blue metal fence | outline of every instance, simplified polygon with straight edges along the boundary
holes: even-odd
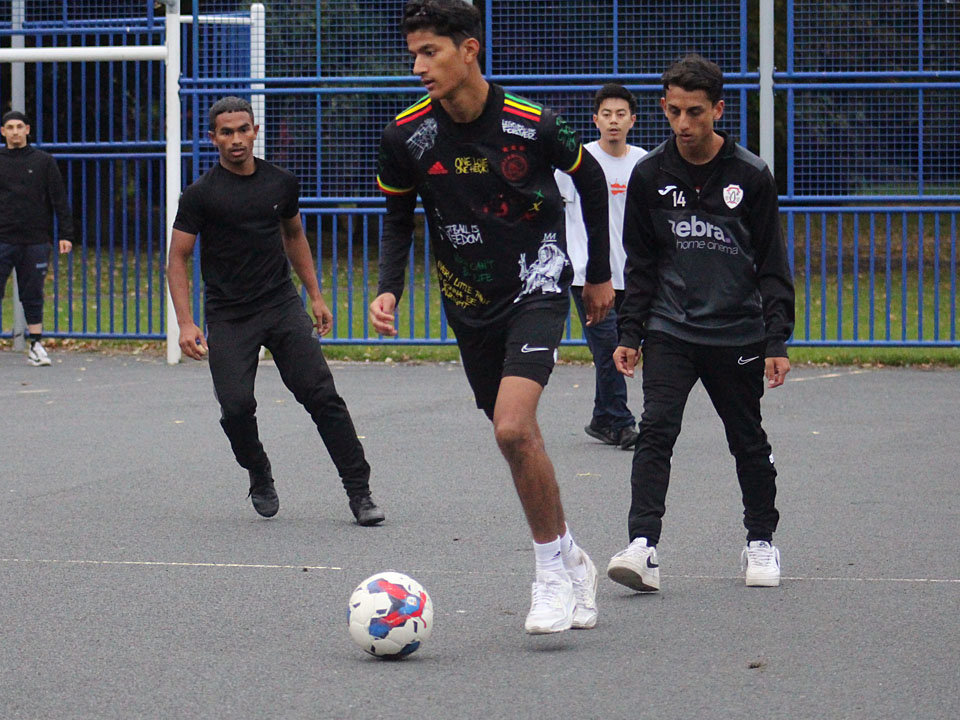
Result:
[[[943,0],[827,2],[786,0],[785,69],[774,76],[781,128],[776,171],[784,189],[780,204],[798,287],[796,345],[956,345],[956,229],[960,190],[960,138],[954,127],[960,99],[960,4]],[[197,0],[183,32],[183,176],[189,182],[216,161],[205,134],[205,109],[227,92],[258,99],[264,156],[300,177],[305,227],[317,244],[318,270],[336,322],[330,343],[451,343],[431,273],[429,235],[418,231],[411,257],[398,340],[371,338],[365,312],[375,288],[382,203],[373,181],[380,130],[420,93],[398,27],[399,3],[395,0],[293,0],[267,3],[264,50],[252,35],[249,1]],[[46,323],[55,336],[164,338],[163,85],[160,63],[58,63],[28,66],[29,111],[35,116],[33,142],[59,159],[77,217],[79,242],[73,255],[54,260]],[[670,131],[658,106],[660,73],[671,60],[693,49],[717,61],[727,74],[727,109],[721,126],[744,141],[755,136],[758,74],[749,52],[755,9],[747,0],[692,1],[485,0],[485,69],[488,77],[563,114],[587,141],[594,138],[591,96],[600,83],[617,79],[635,92],[641,105],[631,142],[651,149]],[[144,0],[27,0],[23,35],[28,46],[157,44],[163,35],[163,12]],[[0,4],[0,44],[8,45],[13,34],[8,3]],[[0,100],[9,98],[9,68],[0,67]],[[199,275],[194,271],[194,311],[201,312]],[[574,328],[567,342],[583,342]]]
[[[73,211],[76,236],[72,254],[52,257],[45,321],[45,334],[64,337],[101,338],[160,338],[164,336],[164,227],[162,218],[164,163],[163,70],[158,62],[76,63],[27,64],[25,68],[25,111],[31,119],[31,143],[58,159]],[[23,26],[13,29],[12,2],[0,3],[0,42],[8,47],[15,35],[23,37],[25,47],[156,45],[162,41],[163,17],[154,14],[154,3],[141,0],[82,0],[63,2],[24,0]],[[5,111],[11,102],[11,67],[5,64],[0,75],[0,93]],[[3,304],[4,329],[11,328],[12,301]],[[9,282],[5,297],[12,298]]]
[[[786,101],[786,194],[780,199],[792,255],[797,263],[798,319],[793,345],[957,345],[956,309],[957,204],[960,200],[960,142],[955,119],[960,103],[960,4],[938,0],[903,2],[864,0],[854,3],[826,3],[815,0],[787,0],[786,69],[774,75],[776,90]]]

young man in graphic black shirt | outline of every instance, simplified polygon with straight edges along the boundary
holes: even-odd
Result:
[[[27,326],[28,340],[27,359],[33,366],[48,366],[52,363],[41,342],[43,317],[44,285],[53,243],[53,215],[57,216],[59,236],[58,249],[62,255],[72,250],[73,222],[62,179],[55,161],[49,154],[31,147],[28,143],[30,125],[24,113],[14,110],[3,115],[1,130],[6,145],[0,149],[0,297],[13,268],[17,271],[18,288]]]
[[[413,0],[405,6],[402,30],[427,95],[401,113],[384,131],[381,142],[378,182],[388,201],[382,243],[378,296],[370,306],[370,321],[379,333],[395,336],[394,319],[411,242],[417,194],[426,210],[445,314],[458,339],[465,371],[478,405],[493,422],[496,440],[509,465],[534,541],[537,568],[526,631],[537,634],[596,625],[596,571],[588,556],[576,546],[565,522],[553,468],[545,451],[536,418],[537,403],[553,367],[568,308],[567,290],[573,274],[565,248],[563,207],[553,175],[554,167],[571,174],[582,196],[589,235],[589,257],[584,297],[590,322],[599,322],[613,303],[608,254],[606,189],[601,169],[589,153],[584,152],[573,130],[551,111],[485,81],[478,66],[482,29],[478,10],[460,0]]]
[[[293,175],[252,155],[253,143],[258,131],[249,102],[228,96],[210,108],[210,135],[219,152],[219,163],[183,191],[174,225],[167,276],[180,330],[180,347],[187,356],[200,360],[208,351],[215,395],[222,410],[221,424],[239,464],[249,472],[251,501],[258,514],[271,518],[280,508],[269,461],[258,436],[254,387],[260,346],[270,349],[283,381],[310,414],[339,473],[352,511],[361,526],[382,523],[385,514],[372,502],[368,481],[371,472],[345,403],[338,393],[313,328],[322,336],[331,330],[332,316],[320,292],[312,255],[299,218],[299,184]],[[198,234],[208,336],[194,322],[190,307],[187,268]],[[291,263],[309,295],[315,322],[306,314],[290,276]]]
[[[619,371],[633,377],[642,342],[644,406],[632,469],[632,501],[629,514],[629,547],[612,558],[607,571],[612,580],[642,592],[660,589],[656,547],[659,540],[674,447],[688,394],[699,378],[723,423],[742,492],[747,543],[740,556],[747,586],[777,586],[780,581],[780,556],[771,539],[778,523],[774,459],[760,419],[764,374],[771,389],[782,385],[790,367],[785,345],[794,325],[794,290],[778,213],[776,183],[763,161],[712,127],[723,111],[721,68],[695,54],[672,65],[662,76],[664,94],[660,104],[675,134],[637,163],[628,185],[623,242],[627,253],[625,298],[620,309],[620,343],[614,356]]]

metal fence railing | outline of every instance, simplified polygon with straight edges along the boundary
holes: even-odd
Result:
[[[960,4],[941,0],[834,2],[788,0],[776,20],[783,37],[773,80],[777,103],[777,166],[783,224],[795,270],[798,318],[793,345],[956,345],[956,231],[960,194],[960,137],[955,130],[960,91]],[[293,0],[263,3],[262,25],[242,0],[194,0],[182,26],[183,182],[190,182],[217,160],[206,138],[205,110],[215,98],[229,92],[251,98],[262,126],[260,155],[294,172],[301,181],[304,224],[316,247],[320,280],[336,320],[331,343],[452,343],[439,305],[426,230],[417,230],[396,340],[371,337],[365,310],[376,287],[378,245],[383,206],[373,179],[381,128],[420,94],[398,27],[397,0]],[[54,258],[45,323],[51,335],[68,337],[165,338],[164,114],[162,68],[155,62],[31,64],[26,74],[28,110],[35,118],[31,141],[59,159],[74,211],[79,241],[73,255]],[[670,131],[658,105],[660,73],[671,60],[693,49],[719,62],[727,77],[726,112],[721,127],[752,147],[757,136],[759,73],[753,54],[758,31],[753,4],[743,0],[661,2],[657,0],[574,1],[545,4],[515,0],[475,0],[485,19],[484,69],[490,78],[563,114],[587,141],[594,138],[591,96],[600,83],[615,79],[633,90],[641,104],[631,142],[651,149]],[[150,0],[15,0],[26,12],[17,28],[8,3],[0,3],[0,47],[20,36],[27,46],[154,44],[163,41],[163,8]],[[10,66],[0,65],[0,104],[10,102]],[[194,268],[194,312],[202,311],[200,277]],[[10,284],[1,311],[4,331],[10,329]],[[582,343],[576,321],[569,324],[567,343]]]

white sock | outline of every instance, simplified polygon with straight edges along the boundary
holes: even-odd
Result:
[[[581,579],[586,573],[586,567],[581,561],[580,547],[576,544],[568,525],[566,527],[564,535],[560,538],[562,558],[565,569],[576,579]]]
[[[548,572],[563,574],[564,568],[562,557],[560,537],[548,543],[540,543],[534,542],[536,569],[537,573]]]

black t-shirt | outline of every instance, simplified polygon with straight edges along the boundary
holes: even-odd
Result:
[[[720,157],[719,151],[711,160],[706,163],[700,164],[694,164],[681,157],[682,162],[687,171],[695,189],[700,192],[707,181],[719,163]]]
[[[252,175],[237,175],[218,164],[183,191],[174,225],[175,229],[200,237],[201,270],[204,282],[205,314],[208,321],[240,318],[298,296],[290,277],[289,262],[284,250],[280,226],[281,219],[293,218],[299,211],[299,183],[294,175],[260,159],[256,159],[256,169]]]
[[[478,327],[498,320],[517,303],[564,299],[573,274],[566,250],[563,206],[553,174],[554,167],[573,174],[581,166],[582,148],[573,129],[549,109],[504,91],[492,83],[485,106],[479,118],[469,123],[455,123],[438,103],[426,97],[403,112],[383,131],[377,182],[387,196],[421,197],[427,215],[438,277],[447,317],[456,322]],[[397,259],[401,280],[381,278],[381,291],[402,292],[403,258]]]

